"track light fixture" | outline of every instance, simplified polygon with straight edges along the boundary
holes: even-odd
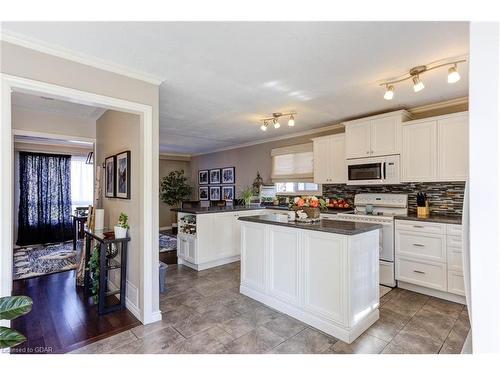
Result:
[[[287,116],[289,116],[288,125],[289,127],[293,127],[295,124],[295,120],[294,116],[298,113],[294,112],[290,112],[288,113],[274,113],[273,112],[272,117],[260,119],[263,123],[260,127],[262,131],[267,131],[268,126],[271,121],[272,123],[274,128],[276,129],[280,128],[281,125],[279,121],[280,117]]]
[[[411,79],[413,82],[413,88],[415,93],[422,91],[425,87],[425,86],[421,79],[421,76],[428,71],[443,67],[453,65],[448,70],[448,83],[452,84],[460,80],[460,76],[457,65],[467,61],[464,59],[442,63],[435,65],[421,65],[413,68],[406,74],[398,78],[381,83],[380,86],[385,87],[384,100],[392,100],[394,96],[395,87],[394,85],[401,82],[406,81]]]

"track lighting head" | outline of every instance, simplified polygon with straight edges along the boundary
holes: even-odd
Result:
[[[267,131],[268,124],[267,121],[264,121],[263,125],[260,126],[262,127],[260,127],[262,131]]]
[[[426,87],[420,79],[418,75],[417,75],[412,78],[414,84],[413,89],[414,87],[414,92],[418,92],[424,89]]]
[[[290,117],[288,121],[288,125],[289,127],[293,127],[295,124],[294,118],[293,114],[291,115],[290,116]]]
[[[276,112],[272,114],[272,117],[269,117],[260,119],[260,120],[263,124],[259,127],[263,131],[267,131],[268,127],[272,123],[273,127],[276,129],[280,128],[281,124],[280,125],[279,119],[282,117],[287,116],[289,117],[288,122],[288,126],[293,127],[295,124],[295,120],[294,116],[298,113],[294,112],[288,112],[286,113]]]
[[[386,88],[386,90],[384,94],[384,99],[387,100],[392,100],[394,96],[394,86],[392,85],[387,85]]]
[[[455,83],[461,79],[460,75],[457,70],[457,64],[453,65],[455,66],[449,68],[448,71],[448,75],[447,79],[448,83]]]
[[[276,129],[280,128],[281,125],[280,124],[277,118],[276,117],[273,121],[274,127]]]

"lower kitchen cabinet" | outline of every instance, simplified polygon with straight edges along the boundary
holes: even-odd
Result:
[[[464,296],[464,285],[462,259],[462,248],[461,225],[430,222],[400,220],[396,220],[395,231],[396,277],[401,287],[417,286],[425,288],[416,291],[430,294],[434,291],[442,292],[438,297],[457,301],[457,296]]]

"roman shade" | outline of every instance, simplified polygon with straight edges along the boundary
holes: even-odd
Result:
[[[313,142],[281,148],[271,149],[272,167],[272,171],[271,178],[273,183],[280,182],[313,182]]]

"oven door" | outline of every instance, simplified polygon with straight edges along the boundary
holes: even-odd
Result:
[[[385,164],[384,160],[379,162],[374,162],[359,164],[355,163],[348,165],[348,184],[353,185],[375,184],[379,184],[383,183],[384,179],[384,168]]]

